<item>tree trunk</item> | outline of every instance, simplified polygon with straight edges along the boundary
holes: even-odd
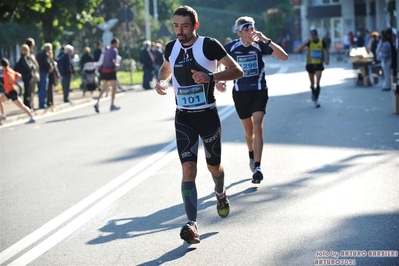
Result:
[[[43,38],[45,43],[52,43],[55,39],[56,35],[56,31],[53,25],[54,18],[53,13],[53,7],[49,9],[46,9],[45,14],[44,12],[42,22]]]

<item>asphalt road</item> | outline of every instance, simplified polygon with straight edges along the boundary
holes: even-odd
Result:
[[[122,107],[118,112],[109,112],[109,99],[102,100],[99,114],[94,113],[93,102],[82,104],[64,112],[38,118],[36,124],[1,127],[0,232],[1,242],[0,265],[7,265],[221,265],[325,265],[332,262],[362,265],[399,265],[398,253],[399,249],[399,116],[392,113],[391,94],[374,87],[354,87],[352,70],[343,64],[332,64],[324,73],[320,102],[322,107],[316,110],[311,103],[307,77],[303,65],[295,61],[281,62],[269,60],[268,80],[270,97],[265,124],[265,143],[262,164],[265,180],[259,185],[252,185],[242,127],[234,109],[230,92],[216,94],[223,127],[223,151],[222,160],[226,173],[226,183],[231,203],[231,214],[225,219],[218,218],[211,176],[206,169],[203,150],[200,146],[198,181],[198,220],[201,237],[201,244],[188,246],[179,237],[180,228],[186,221],[180,193],[181,170],[174,144],[174,102],[172,90],[165,96],[159,96],[153,91],[129,91],[118,95],[116,103]]]

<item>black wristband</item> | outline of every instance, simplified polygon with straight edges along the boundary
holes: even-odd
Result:
[[[214,74],[211,72],[209,72],[208,75],[210,79],[210,82],[214,81]]]
[[[269,37],[269,41],[268,39],[267,43],[269,46],[272,41]]]

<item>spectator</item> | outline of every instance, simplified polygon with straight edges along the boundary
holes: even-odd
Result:
[[[163,48],[161,43],[157,42],[155,45],[153,52],[154,60],[155,60],[154,75],[157,81],[158,81],[158,76],[160,67],[162,66],[164,59],[164,53]]]
[[[350,44],[350,49],[354,48],[356,47],[355,36],[353,33],[353,32],[350,31],[348,34],[348,36]]]
[[[367,30],[365,31],[364,42],[364,46],[368,47],[369,42],[370,44],[371,35],[369,30]]]
[[[84,65],[85,64],[89,62],[95,62],[94,57],[91,53],[91,51],[90,47],[85,47],[85,52],[82,56],[80,60],[80,72],[82,75],[82,72]]]
[[[24,96],[24,104],[29,107],[29,108],[34,109],[34,96],[36,91],[36,87],[40,79],[39,69],[39,65],[36,58],[34,50],[35,46],[35,42],[33,38],[27,38],[25,42],[28,46],[30,50],[30,52],[28,58],[31,62],[33,66],[32,73],[32,78],[30,82],[30,86],[27,88],[25,88],[26,92],[26,94],[30,96],[28,97],[27,95],[26,100]]]
[[[79,73],[82,79],[82,82],[80,88],[83,89],[83,69],[85,64],[89,62],[94,62],[94,57],[91,53],[91,51],[90,47],[85,47],[85,51],[83,55],[81,56],[80,63],[79,62],[80,66]]]
[[[146,90],[151,89],[150,82],[152,78],[152,72],[153,74],[155,64],[154,57],[151,51],[151,42],[149,41],[144,41],[143,43],[143,47],[140,53],[140,59],[141,65],[143,69],[143,88]]]
[[[71,80],[75,74],[73,65],[72,60],[72,56],[74,52],[74,48],[73,46],[68,44],[64,48],[63,60],[61,61],[62,67],[61,75],[62,77],[61,81],[63,92],[64,99],[63,99],[65,103],[69,102],[69,98],[70,86]]]
[[[391,27],[386,30],[387,38],[391,46],[391,67],[393,80],[392,81],[393,83],[397,83],[397,40],[396,31],[395,29]]]
[[[384,32],[383,30],[381,37],[381,44],[378,51],[377,52],[381,61],[383,71],[384,81],[382,88],[383,91],[387,91],[391,90],[391,75],[392,53],[392,46],[388,39],[389,37],[385,30]]]
[[[57,54],[57,59],[55,60],[59,60],[58,59],[63,57],[64,53],[64,47],[63,45],[60,49],[58,56]]]
[[[98,63],[100,60],[101,55],[103,54],[102,49],[102,42],[100,41],[97,42],[97,47],[94,51],[93,53],[94,61]],[[102,60],[100,65],[99,63],[98,75],[99,85],[99,89],[101,85],[102,75]]]
[[[348,57],[350,52],[351,45],[349,33],[345,35],[344,35],[343,39],[343,43],[345,52],[345,56]]]
[[[54,55],[53,51],[54,50],[50,51],[49,56],[51,64],[54,70],[53,72],[49,74],[48,92],[47,97],[47,104],[48,108],[54,108],[54,86],[58,85],[59,80],[61,77],[61,75],[58,69],[57,63],[54,59]]]
[[[370,34],[369,50],[373,54],[375,63],[379,63],[380,60],[379,59],[377,55],[377,49],[379,41],[379,36],[378,32],[375,31]]]
[[[365,40],[361,32],[359,31],[357,31],[356,36],[354,39],[355,43],[355,47],[360,48],[360,47],[364,47],[365,45]]]
[[[49,54],[52,49],[52,44],[50,43],[45,43],[44,45],[44,49],[36,55],[39,66],[40,72],[39,91],[38,96],[39,94],[39,108],[43,109],[48,107],[47,106],[47,98],[48,80],[49,72],[50,74],[53,70],[49,57]]]
[[[19,99],[17,91],[15,90],[16,84],[17,79],[21,78],[21,74],[11,69],[9,62],[5,57],[1,61],[1,65],[3,68],[4,90],[6,92],[0,96],[0,120],[6,120],[6,115],[5,115],[3,102],[9,99],[11,99],[15,105],[16,105],[28,115],[31,119],[26,123],[34,123],[35,121],[31,112],[30,108],[23,104],[23,102]]]
[[[93,53],[94,61],[97,62],[98,62],[102,53],[102,42],[100,41],[97,42],[97,47],[94,51]]]
[[[32,79],[32,74],[34,67],[33,63],[30,59],[29,61],[30,50],[29,46],[26,44],[21,45],[20,54],[21,54],[20,58],[16,64],[14,68],[14,70],[22,75],[22,78],[24,86],[24,94],[23,98],[24,104],[28,106],[29,107],[31,100],[30,98],[31,96],[30,88]]]
[[[323,41],[324,41],[327,47],[327,50],[330,50],[331,46],[331,41],[330,34],[328,31],[324,37],[323,36]]]

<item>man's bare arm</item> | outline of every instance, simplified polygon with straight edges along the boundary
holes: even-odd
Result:
[[[242,69],[239,65],[231,56],[227,54],[227,55],[220,60],[220,64],[221,63],[228,68],[227,69],[220,72],[214,73],[214,80],[217,81],[222,81],[233,80],[242,78],[243,74],[243,70]]]

